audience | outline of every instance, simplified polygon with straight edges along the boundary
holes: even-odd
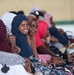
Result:
[[[6,59],[2,61],[0,57],[0,63],[1,73],[7,71],[3,71],[3,68],[8,68],[7,75],[9,70],[10,73],[10,69],[12,65],[15,66],[21,65],[20,69],[24,71],[23,72],[22,75],[25,73],[27,75],[33,75],[31,74],[39,75],[52,75],[54,73],[55,75],[59,74],[60,75],[67,75],[74,74],[73,72],[74,72],[73,68],[74,64],[73,63],[74,59],[74,55],[73,53],[69,55],[68,56],[69,62],[71,63],[67,64],[65,63],[63,59],[64,58],[61,58],[51,50],[50,51],[50,47],[53,45],[55,46],[56,43],[58,43],[62,46],[60,47],[68,47],[70,46],[70,42],[66,34],[62,29],[58,29],[55,25],[52,15],[48,14],[45,10],[41,10],[38,7],[34,8],[30,11],[30,15],[26,16],[22,10],[15,12],[17,11],[11,11],[3,14],[0,21],[0,52],[0,56],[4,58],[2,59]],[[4,64],[4,67],[3,65],[1,69],[1,64]],[[11,61],[10,57],[11,58],[12,56],[12,61]],[[17,75],[17,70],[16,73],[13,73]],[[8,57],[9,59],[9,60],[7,59]],[[9,66],[9,67],[7,66],[8,64]],[[59,50],[58,47],[57,49]],[[5,55],[6,57],[3,56]],[[18,68],[17,66],[16,68]],[[58,68],[59,66],[59,70]],[[69,65],[71,66],[68,66]],[[47,74],[46,73],[47,71]]]

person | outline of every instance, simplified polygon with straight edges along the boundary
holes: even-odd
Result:
[[[21,55],[23,57],[29,58],[32,54],[33,56],[33,52],[28,43],[26,38],[26,34],[27,34],[29,29],[28,20],[26,16],[24,15],[19,15],[15,16],[12,22],[12,27],[11,31],[12,29],[12,33],[16,38],[16,44],[21,50],[22,51],[18,54]]]
[[[44,16],[45,18],[46,23],[47,22],[49,27],[49,31],[51,35],[52,36],[53,36],[58,39],[58,43],[59,41],[63,46],[68,47],[70,46],[70,41],[68,37],[64,31],[64,30],[60,28],[58,29],[55,25],[54,20],[53,22],[53,18],[51,14],[46,13]]]
[[[7,34],[6,29],[6,27],[2,21],[1,19],[0,21],[0,50],[3,51],[8,52],[12,52],[11,49],[11,48],[8,42],[6,34]]]
[[[49,31],[52,36],[56,37],[58,39],[59,44],[57,44],[54,42],[54,46],[58,47],[59,49],[62,52],[63,48],[64,48],[64,51],[63,53],[66,58],[67,61],[69,61],[68,59],[71,59],[71,60],[74,59],[71,57],[71,55],[69,56],[69,54],[65,51],[67,46],[69,48],[70,47],[70,40],[68,39],[68,37],[66,34],[62,29],[57,29],[54,22],[53,22],[53,18],[51,14],[48,14],[48,13],[44,14],[44,18],[46,23],[48,24],[49,27]],[[72,53],[72,56],[73,56],[73,53]],[[70,58],[68,58],[68,55]],[[66,53],[65,52],[66,52]],[[66,56],[65,55],[66,55]]]
[[[36,17],[33,15],[28,15],[30,16],[26,16],[28,17],[29,25],[29,30],[27,36],[26,34],[28,42],[33,51],[34,55],[36,59],[39,59],[38,54],[36,48],[37,47],[33,45],[35,45],[35,40],[33,35],[35,34],[37,30],[38,24]],[[35,26],[35,27],[34,28],[34,26]]]
[[[29,31],[27,35],[27,38],[28,42],[34,53],[34,55],[37,59],[41,59],[42,62],[45,62],[41,64],[47,65],[51,64],[51,60],[56,61],[57,60],[57,64],[58,64],[58,60],[56,59],[55,60],[53,59],[52,58],[50,55],[46,54],[39,54],[37,53],[36,44],[35,40],[34,35],[37,31],[37,28],[38,26],[36,17],[34,15],[30,15],[28,16],[29,22]],[[56,62],[52,62],[55,64],[56,64]],[[49,42],[48,41],[48,43],[49,43]]]
[[[0,51],[0,74],[2,75],[6,75],[4,74],[9,75],[14,75],[12,74],[19,75],[26,75],[24,74],[28,75],[32,75],[30,69],[29,71],[29,67],[28,64],[29,66],[29,61],[24,58],[23,59],[20,55],[6,52]]]
[[[51,51],[46,49],[44,46],[43,42],[40,40],[43,38],[45,38],[47,42],[48,44],[50,41],[50,36],[48,30],[48,26],[46,22],[44,21],[43,17],[43,13],[42,13],[38,11],[35,12],[30,14],[32,14],[36,16],[38,20],[38,29],[35,35],[36,45],[36,47],[39,53],[43,52],[42,53],[44,54],[45,53],[49,54],[53,56],[55,56],[55,54],[51,52]],[[40,46],[43,46],[45,49],[42,48],[38,50],[39,45]],[[48,39],[46,39],[45,36],[48,36]],[[44,29],[44,34],[43,32]],[[40,16],[39,17],[39,15],[40,15]],[[40,50],[40,51],[39,52],[39,50]],[[42,51],[41,52],[41,50],[42,50]],[[49,53],[49,51],[50,51],[50,52]]]
[[[27,36],[27,38],[28,42],[34,53],[34,55],[36,59],[40,59],[40,60],[48,65],[48,61],[47,63],[48,60],[50,63],[51,56],[50,55],[46,55],[40,54],[40,55],[37,53],[36,44],[35,40],[34,35],[37,31],[38,27],[38,22],[35,16],[30,14],[28,17],[29,23],[29,30]]]
[[[48,32],[48,27],[47,23],[41,20],[39,20],[38,25],[38,30],[35,35],[36,45],[36,47],[39,53],[42,54],[40,53],[44,54],[48,54],[52,56],[56,57],[56,55],[45,47],[45,46],[41,39],[44,38],[45,38],[46,42],[46,44],[49,44],[50,40],[50,36]],[[47,37],[46,38],[46,36],[47,36]]]
[[[16,39],[14,35],[12,35],[11,28],[12,28],[11,24],[13,19],[16,15],[12,13],[8,12],[4,13],[1,17],[1,19],[5,25],[6,26],[7,38],[11,46],[13,52],[18,52],[19,54],[20,50],[16,45]],[[13,50],[16,49],[15,51]]]

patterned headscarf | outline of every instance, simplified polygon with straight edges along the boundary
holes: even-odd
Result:
[[[21,52],[19,54],[24,57],[28,57],[27,58],[31,56],[32,54],[33,56],[32,48],[31,50],[30,46],[27,41],[26,36],[27,35],[22,34],[18,29],[19,26],[22,22],[23,21],[25,20],[28,21],[27,17],[24,15],[18,15],[14,17],[12,24],[12,32],[14,36],[15,34],[16,38],[16,44],[21,50]]]

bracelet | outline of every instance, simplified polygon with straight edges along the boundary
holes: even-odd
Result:
[[[42,62],[42,60],[40,59],[37,61]]]

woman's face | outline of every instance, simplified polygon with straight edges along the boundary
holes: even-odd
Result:
[[[29,26],[30,27],[29,30],[29,35],[33,36],[37,31],[38,25],[38,21],[36,20],[32,20]]]
[[[27,34],[29,30],[29,26],[27,21],[25,20],[23,21],[22,22],[19,26],[18,29],[22,34]]]

